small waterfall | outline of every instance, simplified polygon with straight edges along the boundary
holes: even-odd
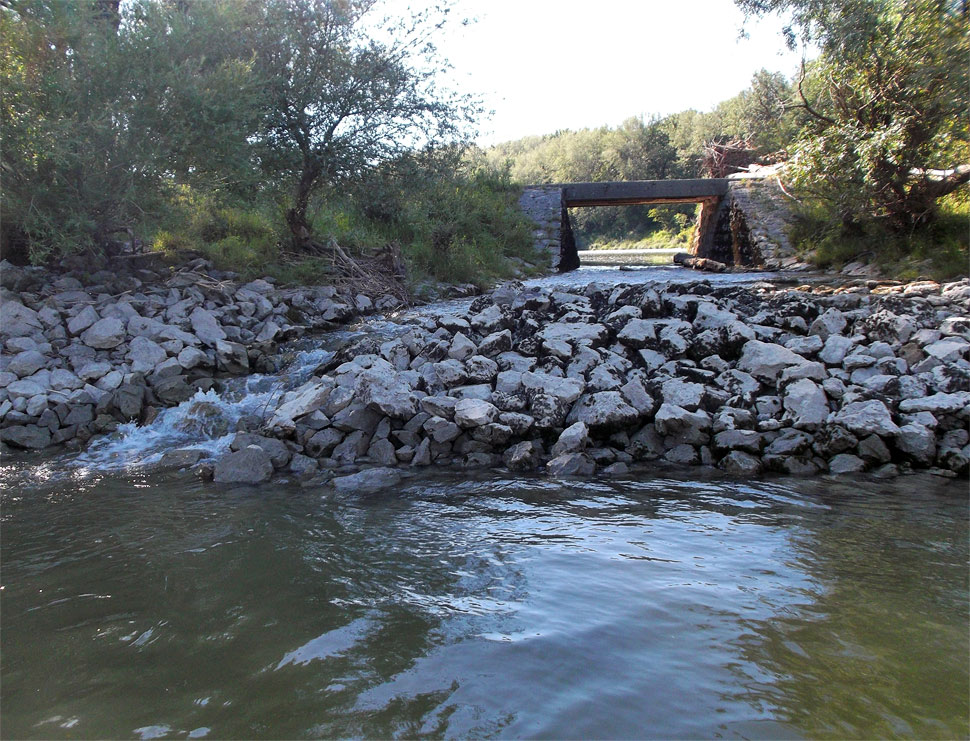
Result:
[[[151,424],[142,426],[134,422],[120,425],[115,433],[93,441],[88,448],[74,459],[73,467],[105,471],[138,468],[157,462],[168,451],[181,448],[201,449],[209,458],[227,451],[236,431],[236,424],[243,416],[251,415],[262,416],[283,393],[307,381],[315,369],[333,357],[334,352],[320,347],[296,353],[292,361],[277,375],[256,375],[226,380],[224,393],[219,394],[214,391],[201,392],[177,406],[162,410]]]

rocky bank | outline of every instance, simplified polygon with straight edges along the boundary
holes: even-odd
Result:
[[[201,258],[178,271],[142,269],[101,270],[87,276],[84,283],[75,276],[0,262],[0,440],[10,447],[35,450],[66,443],[85,443],[96,434],[110,432],[123,422],[150,423],[160,408],[179,404],[201,391],[218,388],[220,376],[276,371],[278,343],[311,331],[332,329],[362,314],[396,308],[399,302],[394,296],[369,297],[330,287],[279,289],[266,279],[240,284],[233,273],[218,271]]]
[[[345,346],[306,383],[280,397],[260,418],[243,420],[228,455],[200,470],[220,482],[261,482],[281,473],[296,477],[332,476],[336,487],[363,491],[393,484],[407,465],[505,466],[516,471],[544,470],[553,476],[622,473],[635,461],[714,466],[736,475],[874,472],[885,477],[920,468],[948,476],[966,476],[970,465],[970,280],[942,284],[926,281],[904,284],[857,281],[840,287],[717,286],[705,281],[681,285],[590,285],[580,292],[505,284],[456,315],[415,316],[397,339],[369,337]],[[325,288],[280,290],[262,280],[243,285],[192,269],[156,283],[148,274],[119,293],[117,283],[83,287],[68,278],[37,286],[25,271],[5,270],[1,332],[5,351],[0,365],[0,437],[12,447],[39,448],[112,430],[123,420],[150,422],[157,407],[179,403],[218,383],[218,374],[274,370],[274,343],[311,329],[326,329],[375,306],[373,300]],[[168,465],[195,465],[203,454],[184,449],[166,455]]]

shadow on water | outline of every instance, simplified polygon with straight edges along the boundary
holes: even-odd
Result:
[[[399,491],[363,497],[289,485],[215,489],[178,476],[98,477],[4,491],[2,515],[3,729],[4,737],[253,737],[350,736],[708,737],[965,736],[967,732],[967,510],[959,484],[893,485],[872,482],[683,480],[674,477],[574,483],[496,473],[429,473],[407,479]]]

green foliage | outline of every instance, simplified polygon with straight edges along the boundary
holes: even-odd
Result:
[[[220,181],[232,170],[228,162],[247,162],[247,90],[253,90],[246,61],[238,57],[234,44],[244,3],[224,0],[200,3],[192,15],[183,14],[175,4],[143,1],[126,4],[124,18],[103,13],[99,4],[53,0],[11,0],[0,7],[0,34],[5,39],[0,52],[0,125],[4,131],[2,208],[4,247],[25,246],[34,261],[67,252],[101,249],[121,234],[127,236],[147,218],[157,218],[165,211],[175,182]]]
[[[851,262],[875,263],[887,275],[909,280],[923,275],[939,280],[965,275],[970,265],[970,190],[962,189],[940,200],[938,216],[932,223],[918,230],[903,232],[893,229],[885,222],[868,221],[863,224],[846,224],[834,219],[825,203],[803,204],[791,235],[792,239],[818,267],[839,269]]]
[[[793,102],[809,115],[794,148],[791,175],[796,186],[831,205],[843,221],[886,220],[893,229],[908,230],[933,220],[937,199],[948,194],[970,175],[941,180],[913,174],[928,168],[946,169],[970,160],[970,126],[965,112],[970,108],[970,79],[966,62],[970,51],[970,27],[967,9],[941,0],[850,0],[836,3],[828,0],[736,0],[742,8],[755,13],[776,11],[792,13],[794,21],[790,42],[797,34],[821,47],[821,54],[798,84],[800,99]]]

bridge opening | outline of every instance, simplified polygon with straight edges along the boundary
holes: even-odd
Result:
[[[616,206],[581,206],[568,209],[568,216],[573,232],[580,265],[660,265],[671,264],[675,254],[689,251],[699,211],[697,204],[640,204]]]

